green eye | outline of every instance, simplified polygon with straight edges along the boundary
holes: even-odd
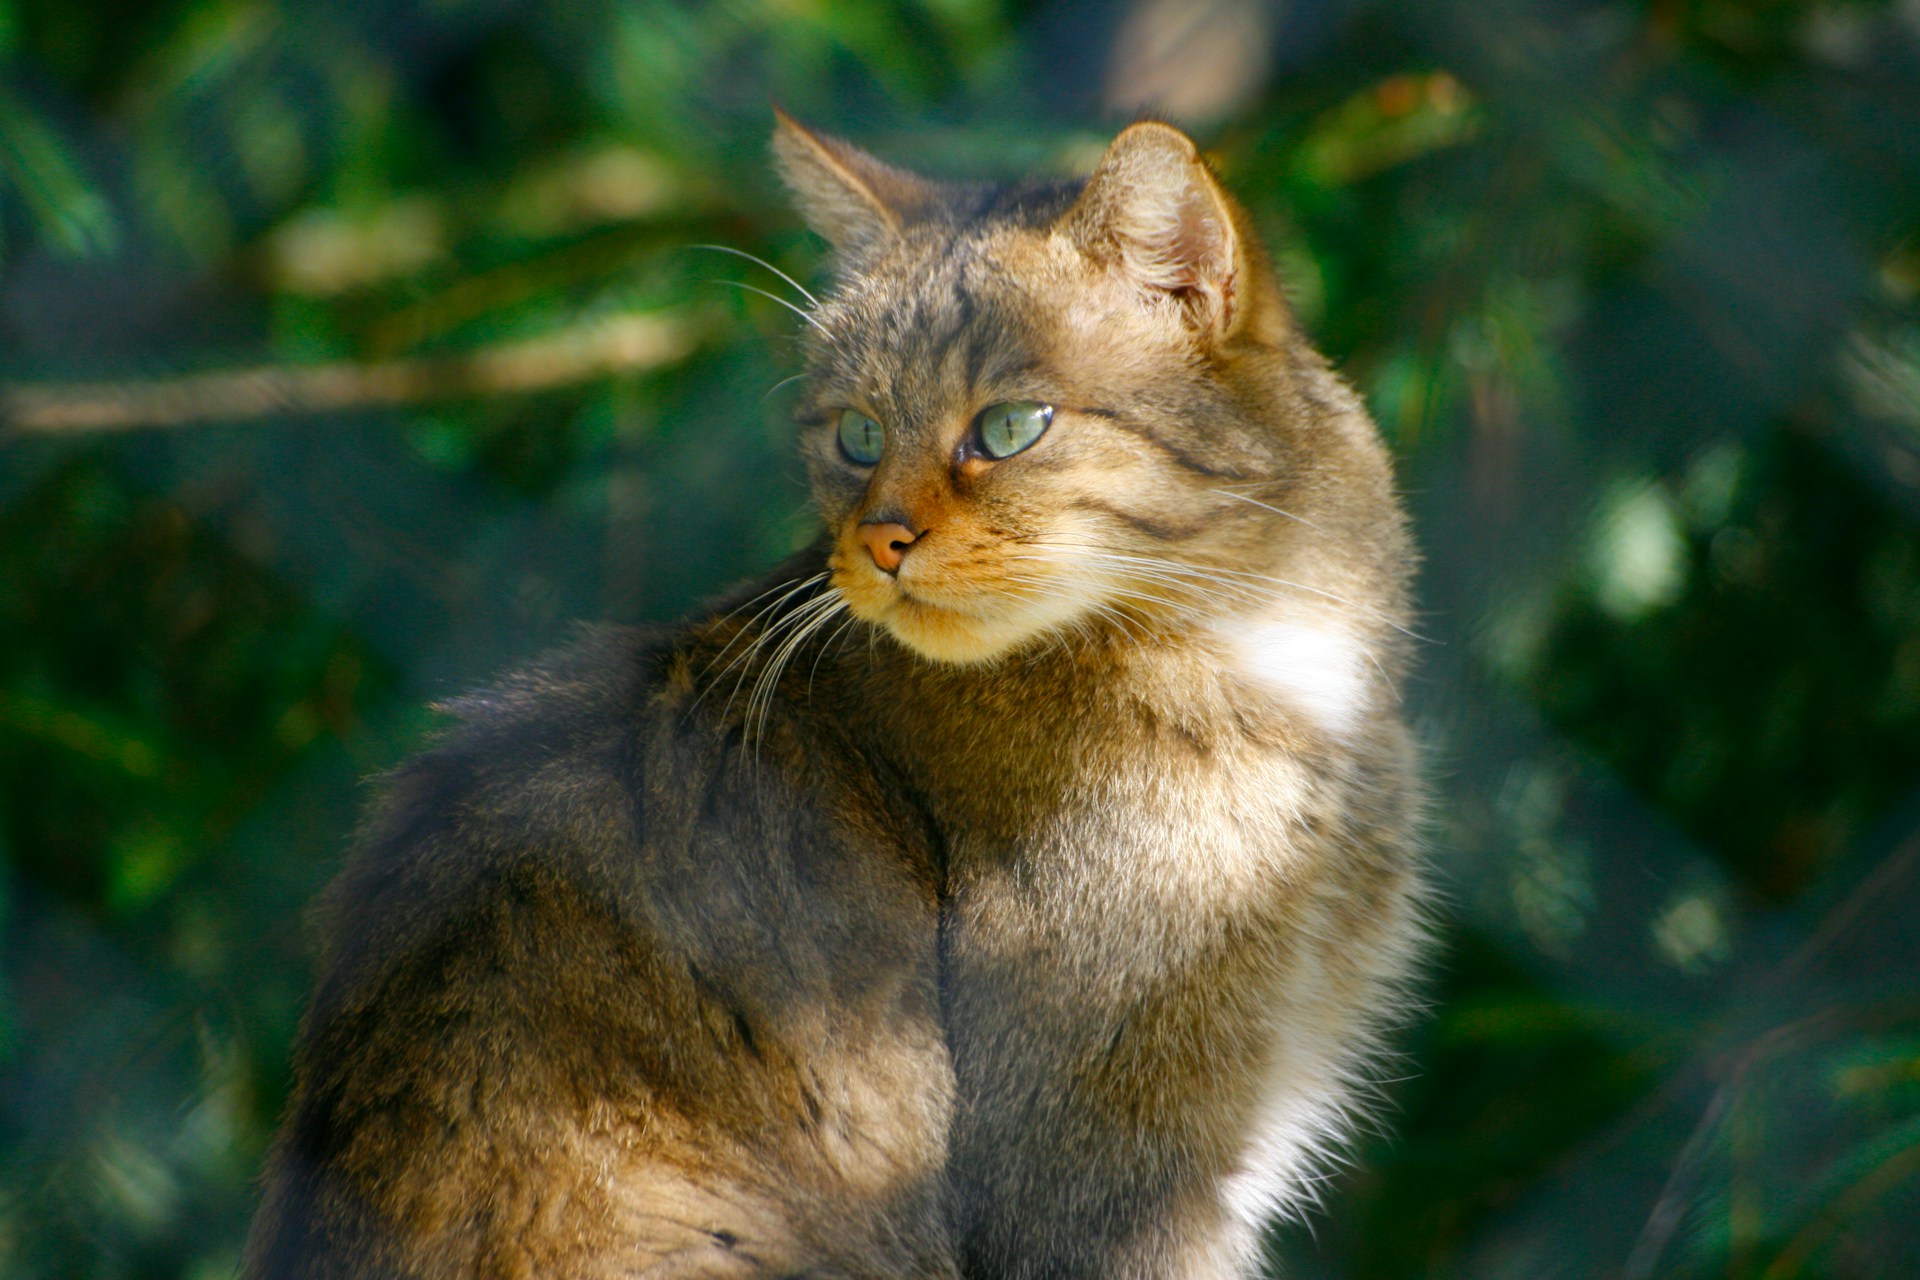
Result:
[[[1008,402],[992,406],[983,412],[979,419],[978,433],[982,450],[990,459],[1003,459],[1028,448],[1046,431],[1053,413],[1052,406],[1035,402]]]
[[[848,459],[860,465],[871,465],[880,459],[886,434],[879,423],[856,410],[848,409],[841,414],[838,427],[838,438],[841,449]]]

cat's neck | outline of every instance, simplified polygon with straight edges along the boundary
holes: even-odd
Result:
[[[1354,631],[1320,615],[1280,610],[1175,627],[1116,626],[1041,643],[986,666],[933,664],[881,635],[834,655],[877,744],[940,807],[974,825],[1022,821],[1021,815],[1059,811],[1125,773],[1173,780],[1279,753],[1325,761],[1359,749],[1390,696],[1383,673]]]

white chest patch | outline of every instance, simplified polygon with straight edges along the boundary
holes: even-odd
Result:
[[[1359,725],[1368,706],[1367,652],[1357,640],[1330,623],[1259,619],[1220,624],[1218,632],[1238,673],[1250,682],[1273,693],[1334,737],[1346,737]]]

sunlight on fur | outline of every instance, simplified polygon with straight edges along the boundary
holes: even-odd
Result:
[[[807,350],[798,440],[822,522],[820,539],[721,603],[670,628],[605,628],[447,709],[453,723],[432,747],[391,774],[322,916],[330,946],[243,1274],[268,1277],[842,1277],[853,1280],[1242,1280],[1258,1272],[1268,1219],[1312,1201],[1370,1092],[1423,948],[1416,746],[1399,710],[1413,554],[1385,450],[1360,400],[1298,332],[1251,223],[1182,133],[1150,122],[1123,130],[1086,180],[952,186],[903,171],[781,116],[774,151],[797,204],[834,251],[835,284],[817,294],[781,274]]]

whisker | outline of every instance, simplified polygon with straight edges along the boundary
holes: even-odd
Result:
[[[729,620],[748,608],[783,588],[799,589],[827,578],[830,574],[825,569],[804,577],[787,579],[777,583],[712,621],[718,623]]]
[[[780,597],[762,608],[728,640],[725,646],[710,659],[700,674],[704,677],[745,635],[753,634],[753,628],[764,617],[794,595],[813,585],[823,581],[829,576],[825,570],[803,578],[786,580],[766,590],[731,610],[716,621],[722,624],[772,594],[787,588]],[[732,668],[731,662],[721,675]]]
[[[806,375],[804,371],[782,379],[774,384],[761,398],[763,403],[785,386],[804,379]]]
[[[809,670],[807,689],[810,698],[815,680],[820,663],[832,648],[859,619],[848,609],[846,618],[820,646],[814,662]]]
[[[1198,576],[1224,587],[1230,584],[1217,580],[1222,577],[1236,578],[1248,583],[1258,582],[1280,586],[1320,597],[1353,610],[1361,616],[1381,623],[1417,641],[1428,643],[1432,641],[1389,617],[1379,610],[1332,591],[1291,580],[1222,566],[1200,566],[1172,559],[1131,556],[1104,550],[1088,544],[1035,540],[1026,545],[1045,547],[1050,546],[1073,552],[1078,556],[1156,567],[1164,571]]]
[[[1239,584],[1216,581],[1211,574],[1194,566],[1106,552],[1093,551],[1082,553],[1088,558],[1121,564],[1119,580],[1105,584],[1106,597],[1154,605],[1178,607],[1182,602],[1143,588],[1152,584],[1187,592],[1201,602],[1216,602],[1223,597],[1231,604],[1233,597],[1259,604],[1271,598]],[[1088,605],[1089,611],[1124,629],[1136,641],[1140,638],[1133,630],[1126,615],[1098,602]],[[1023,574],[1009,574],[1002,580],[1019,586],[1046,587],[1056,585],[1054,581]],[[1360,652],[1390,687],[1394,680],[1369,645],[1357,645]],[[1262,575],[1247,576],[1311,592],[1315,589]],[[1055,563],[1047,557],[1019,555],[1008,558],[1043,563]],[[1200,590],[1198,583],[1203,581],[1221,593]]]
[[[749,658],[757,641],[757,635],[753,629],[760,619],[793,595],[827,578],[827,573],[823,571],[804,578],[787,580],[780,582],[730,610],[710,625],[717,625],[725,622],[769,596],[784,589],[784,594],[755,613],[752,618],[729,638],[701,669],[697,678],[706,682],[688,707],[684,715],[690,717],[717,684],[742,661]],[[743,638],[755,634],[756,639],[749,641],[741,653],[728,662],[711,681],[705,679],[713,670]]]
[[[683,247],[690,249],[714,251],[730,254],[756,264],[770,271],[796,290],[810,304],[816,307],[820,305],[820,300],[793,278],[763,258],[749,252],[728,246],[716,244],[696,244]]]
[[[1128,599],[1154,605],[1177,606],[1185,602],[1178,599],[1138,589],[1143,582],[1151,582],[1152,578],[1140,577],[1135,579],[1128,585],[1117,583],[1109,585],[1109,593]],[[1002,581],[1022,586],[1051,587],[1058,585],[1054,581],[1025,575],[1013,574],[1004,576]],[[1167,581],[1161,584],[1191,589],[1190,584]],[[1033,598],[1031,594],[1024,598]]]
[[[754,700],[758,700],[757,730],[753,734],[755,742],[755,760],[757,765],[759,745],[764,743],[767,729],[777,696],[779,681],[791,659],[811,637],[846,608],[845,602],[836,595],[822,596],[802,608],[811,612],[807,621],[792,632],[763,670],[748,703],[745,722],[750,727],[756,723]]]
[[[728,280],[714,280],[707,283],[733,287],[757,294],[774,302],[790,311],[820,333],[827,334],[827,330],[812,314],[788,300],[759,287],[743,282]]]
[[[1301,516],[1280,509],[1225,488],[1215,488],[1208,491],[1219,495],[1239,500],[1317,530],[1319,526]]]
[[[763,741],[781,673],[795,643],[802,640],[823,609],[804,607],[789,616],[790,625],[772,654],[755,675],[743,712],[743,739]]]
[[[831,597],[816,597],[815,600],[804,602],[788,613],[780,616],[756,635],[750,646],[723,671],[720,678],[737,667],[739,671],[721,714],[722,722],[730,716],[732,706],[748,676],[753,670],[753,659],[776,641],[782,632],[794,626],[806,616],[806,611],[819,600]],[[795,593],[790,591],[769,608],[777,608]],[[755,623],[768,611],[764,610],[756,616]],[[825,578],[824,574],[814,581]]]
[[[1214,574],[1189,566],[1182,566],[1171,562],[1098,551],[1084,551],[1079,557],[1119,565],[1125,574],[1139,580],[1150,580],[1189,592],[1202,599],[1214,599],[1215,595],[1200,590],[1197,584],[1204,583],[1213,588],[1229,601],[1249,605],[1266,604],[1271,598],[1270,594],[1256,590],[1248,584],[1224,581]],[[1051,560],[1047,557],[1033,557],[1034,560]]]
[[[803,602],[768,628],[758,643],[758,647],[763,648],[774,645],[779,637],[774,657],[763,663],[750,691],[743,721],[750,723],[754,718],[756,701],[760,696],[768,670],[777,667],[790,642],[795,635],[803,634],[812,620],[823,611],[830,613],[841,604],[837,593],[829,593]]]

